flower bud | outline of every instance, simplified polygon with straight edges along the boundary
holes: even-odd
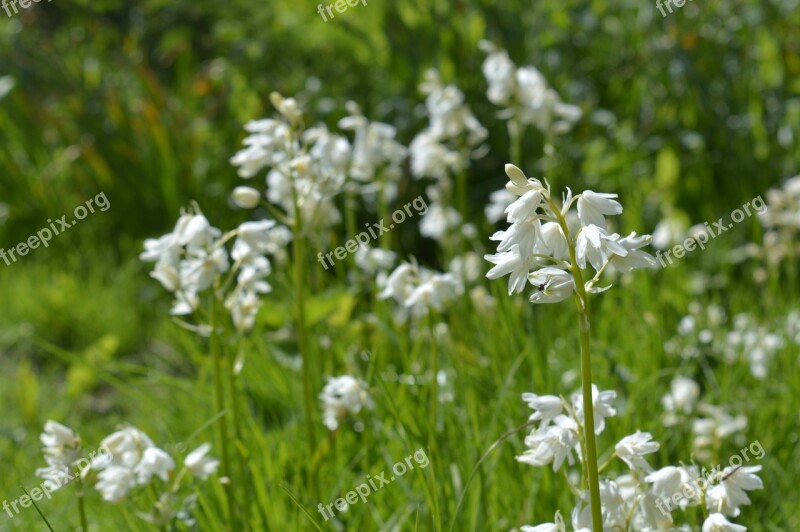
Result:
[[[231,196],[234,204],[243,209],[252,209],[258,206],[261,199],[259,191],[251,187],[243,186],[239,186],[234,189]]]

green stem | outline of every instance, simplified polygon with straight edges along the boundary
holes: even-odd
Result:
[[[85,508],[85,503],[83,489],[83,482],[80,473],[77,475],[78,487],[78,505],[82,532],[88,532],[88,527]]]
[[[214,380],[216,405],[218,413],[225,412],[225,395],[223,381],[223,366],[220,351],[219,338],[217,300],[213,297],[211,312],[211,330],[210,345],[214,368]],[[235,530],[236,515],[231,474],[229,444],[227,421],[224,415],[219,418],[218,423],[221,441],[222,457],[221,456],[222,474],[228,481],[224,486],[228,509],[231,528]]]
[[[575,246],[571,239],[567,222],[557,205],[548,196],[547,200],[553,213],[556,217],[568,243],[571,263],[571,270],[575,287],[575,298],[578,309],[581,352],[581,365],[584,424],[583,428],[585,437],[586,449],[586,467],[588,474],[593,530],[598,531],[603,531],[602,512],[600,498],[598,464],[594,423],[590,345],[589,305],[588,295],[585,288],[582,271],[576,260]]]
[[[299,197],[296,189],[293,185],[292,190],[294,209],[294,218],[293,257],[296,306],[296,322],[298,338],[298,345],[302,361],[302,374],[304,398],[305,419],[309,456],[313,456],[316,446],[315,430],[313,418],[314,401],[313,396],[311,359],[308,347],[305,301],[305,251],[302,220]],[[316,493],[316,485],[314,472],[309,467],[308,480],[312,495]]]
[[[235,439],[235,453],[238,458],[240,479],[239,484],[242,488],[241,493],[245,514],[245,520],[249,522],[250,503],[249,499],[251,491],[247,472],[246,461],[243,450],[248,448],[244,441],[241,423],[239,389],[239,384],[235,368],[236,358],[229,353],[227,357],[229,361],[228,371],[229,385],[230,401],[232,409]]]
[[[431,459],[438,455],[438,449],[436,436],[437,432],[438,400],[438,384],[439,358],[438,351],[436,347],[436,336],[433,316],[431,311],[428,316],[431,347],[431,364],[432,374],[430,411],[429,428],[429,447],[431,454]],[[434,483],[432,486],[435,518],[434,524],[437,531],[442,529],[441,519],[442,517],[439,507],[437,490]]]

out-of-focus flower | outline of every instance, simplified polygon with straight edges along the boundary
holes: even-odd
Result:
[[[702,525],[702,532],[744,532],[748,529],[746,527],[729,522],[723,514],[719,513],[711,513]]]
[[[261,197],[259,191],[251,187],[243,186],[239,186],[234,189],[231,196],[234,203],[239,207],[245,209],[252,209],[259,205]]]
[[[186,456],[184,463],[187,469],[196,477],[204,481],[216,472],[220,464],[219,460],[207,456],[212,447],[209,443],[204,443]]]
[[[324,414],[324,423],[329,430],[334,431],[338,429],[341,420],[347,413],[356,414],[365,408],[372,408],[372,403],[366,383],[349,375],[345,375],[329,379],[319,396],[323,404]]]

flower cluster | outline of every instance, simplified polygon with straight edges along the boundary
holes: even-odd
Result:
[[[388,124],[368,120],[354,101],[348,101],[346,106],[349,116],[341,119],[338,124],[342,130],[353,131],[352,156],[350,164],[349,175],[358,184],[361,194],[370,199],[380,192],[383,196],[382,201],[392,201],[397,196],[397,183],[402,176],[402,166],[408,155],[408,149],[395,140],[396,128]],[[367,201],[373,205],[375,201]]]
[[[464,286],[459,277],[450,272],[444,273],[434,271],[411,262],[402,262],[385,280],[378,298],[385,299],[392,299],[401,307],[397,317],[400,321],[404,320],[408,314],[417,317],[427,316],[431,311],[439,312],[444,310],[447,304],[463,293]]]
[[[125,427],[104,438],[100,444],[101,454],[91,453],[91,461],[80,457],[81,451],[80,439],[72,429],[53,421],[48,421],[40,438],[44,446],[43,453],[50,467],[37,470],[37,475],[49,482],[54,490],[64,486],[63,478],[69,474],[70,469],[81,461],[87,462],[87,468],[81,468],[80,474],[85,484],[91,480],[88,473],[92,470],[97,472],[94,487],[106,502],[119,503],[128,499],[136,488],[151,487],[160,495],[152,513],[143,517],[159,526],[167,524],[180,515],[186,515],[187,509],[193,502],[194,496],[190,495],[176,508],[172,504],[179,489],[181,480],[187,473],[197,480],[206,480],[217,471],[220,462],[208,456],[210,444],[203,444],[185,457],[183,470],[178,474],[173,474],[176,467],[175,461],[167,452],[156,446],[146,434],[132,426]],[[162,480],[161,489],[154,484],[154,479]]]
[[[285,247],[292,235],[287,229],[270,220],[244,223],[234,230],[224,235],[220,229],[212,226],[196,206],[181,215],[173,231],[156,239],[145,240],[145,251],[139,256],[142,261],[156,263],[151,276],[176,297],[171,313],[176,316],[185,316],[195,313],[201,306],[200,294],[211,288],[224,302],[238,331],[245,332],[252,329],[260,304],[259,295],[270,292],[271,288],[265,279],[271,272],[271,263],[266,255],[281,257]],[[222,282],[225,274],[230,281],[235,275],[235,285],[225,294],[220,293],[230,286],[229,282]],[[202,334],[208,334],[208,323],[192,328]],[[229,253],[226,244],[236,238]]]
[[[523,291],[529,281],[535,288],[529,299],[534,303],[556,303],[571,297],[575,290],[573,275],[570,271],[573,267],[586,268],[589,264],[597,274],[585,286],[586,292],[600,292],[607,288],[596,288],[595,284],[608,266],[622,273],[638,268],[653,268],[656,262],[651,255],[641,250],[651,240],[649,235],[639,236],[634,232],[625,237],[607,231],[605,216],[621,214],[622,208],[615,195],[586,191],[575,196],[568,190],[560,206],[551,198],[550,188],[534,178],[528,178],[517,166],[506,164],[506,173],[510,180],[505,188],[518,198],[505,209],[508,222],[512,224],[507,230],[495,233],[491,239],[499,242],[496,254],[486,255],[486,259],[496,265],[485,275],[490,279],[496,279],[509,274],[509,294]],[[577,205],[577,212],[571,209]]]
[[[746,313],[736,314],[730,321],[723,307],[715,305],[703,306],[694,301],[689,307],[689,313],[680,320],[678,327],[678,334],[666,342],[664,346],[667,353],[689,360],[706,356],[716,358],[730,365],[741,361],[749,365],[751,373],[755,378],[762,379],[766,378],[770,362],[781,348],[793,337],[791,315],[787,320],[785,330],[787,337],[759,323],[753,315]]]
[[[40,440],[43,446],[43,454],[48,466],[44,468],[39,468],[35,471],[37,476],[46,480],[51,487],[51,491],[55,491],[65,485],[71,477],[71,471],[81,462],[81,440],[71,429],[50,419],[45,425],[44,430],[40,436]]]
[[[484,40],[478,44],[487,55],[482,67],[483,73],[488,83],[487,98],[496,105],[507,108],[500,115],[506,118],[515,117],[524,125],[533,125],[542,132],[562,133],[568,131],[583,115],[579,107],[563,103],[556,91],[550,88],[544,75],[532,65],[517,68],[504,49],[499,48],[492,43]]]
[[[746,491],[762,488],[761,480],[755,475],[761,467],[728,467],[709,476],[695,465],[668,466],[655,471],[644,457],[658,451],[660,446],[649,433],[638,431],[621,439],[615,446],[613,455],[624,463],[628,471],[613,478],[609,476],[600,479],[600,495],[604,530],[691,530],[687,525],[679,526],[674,523],[672,512],[702,505],[709,514],[703,526],[704,531],[744,529],[726,519],[740,515],[740,507],[751,503]],[[528,420],[538,424],[525,439],[526,451],[516,460],[535,466],[552,466],[554,471],[584,460],[582,398],[577,393],[568,401],[556,396],[542,396],[526,392],[521,397],[533,411]],[[600,391],[593,384],[592,393],[596,435],[604,431],[607,419],[617,414],[613,404],[617,393],[613,391]],[[575,531],[590,531],[592,526],[588,492],[573,486],[573,492],[578,493],[578,501],[571,514],[571,523]],[[566,527],[560,514],[556,513],[555,522],[521,528],[524,532],[565,531]],[[566,474],[567,479],[578,478]]]
[[[416,136],[410,144],[411,164],[411,174],[418,179],[426,177],[435,179],[435,184],[425,191],[431,199],[429,212],[423,217],[420,229],[423,235],[439,242],[461,226],[462,215],[451,205],[445,203],[446,198],[452,197],[453,185],[452,177],[465,171],[468,167],[471,159],[481,157],[486,151],[482,144],[488,133],[466,105],[464,95],[456,86],[443,84],[436,70],[428,70],[420,89],[427,95],[426,107],[430,125]]]
[[[357,414],[364,409],[370,409],[374,406],[369,395],[367,383],[349,375],[329,378],[328,382],[323,389],[319,396],[322,403],[324,412],[323,419],[324,423],[329,430],[334,431],[338,429],[342,418],[349,414]]]
[[[764,237],[763,254],[770,263],[777,264],[787,257],[797,257],[800,247],[796,244],[800,233],[800,176],[795,176],[785,182],[781,188],[775,188],[767,191],[767,207],[759,215],[759,219],[766,230]]]
[[[303,130],[301,126],[302,120],[302,110],[295,99],[284,97],[274,91],[269,98],[278,111],[278,117],[252,121],[245,125],[245,129],[249,134],[243,141],[246,147],[235,154],[229,162],[239,168],[239,175],[248,180],[264,169],[268,169],[266,177],[266,197],[269,202],[282,208],[290,221],[295,218],[295,206],[299,207],[306,228],[323,227],[341,220],[341,215],[332,199],[342,190],[352,158],[352,149],[349,142],[343,136],[332,133],[322,124]],[[257,194],[256,189],[251,189],[250,194]]]
[[[715,455],[725,439],[744,430],[747,426],[747,418],[741,414],[733,416],[724,408],[701,401],[700,386],[692,379],[682,376],[675,376],[670,385],[670,391],[662,397],[661,403],[664,409],[662,420],[665,427],[670,428],[689,424],[692,429],[693,439],[692,448],[694,456],[702,460],[711,460]]]

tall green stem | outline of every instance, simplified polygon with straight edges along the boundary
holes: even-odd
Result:
[[[304,394],[305,421],[310,455],[313,455],[316,446],[315,431],[313,419],[313,398],[311,358],[308,347],[305,301],[305,251],[301,211],[299,198],[294,185],[292,189],[294,208],[294,224],[293,253],[296,308],[296,322],[298,338],[298,344],[302,361],[302,374]],[[313,472],[309,470],[309,483],[312,493],[315,493],[315,484]]]
[[[230,401],[232,409],[235,440],[236,441],[235,452],[238,458],[239,472],[240,477],[239,481],[240,485],[243,489],[241,490],[242,502],[244,506],[245,520],[249,528],[250,501],[249,501],[251,490],[249,484],[249,477],[247,472],[246,461],[243,450],[247,448],[244,441],[243,432],[241,426],[241,420],[239,394],[239,384],[236,372],[236,357],[230,355],[226,358],[229,360],[228,370]]]
[[[218,323],[218,311],[216,298],[212,298],[212,304],[210,320],[211,330],[210,345],[214,368],[215,401],[218,413],[222,413],[226,410],[223,380],[223,374],[224,370],[220,351]],[[224,486],[229,513],[231,529],[235,529],[236,515],[231,474],[228,429],[225,415],[220,415],[218,422],[221,440],[222,458],[222,474],[228,481]]]
[[[428,314],[428,322],[430,334],[431,350],[431,367],[432,371],[431,400],[429,426],[429,446],[432,460],[438,456],[437,431],[438,401],[438,387],[439,357],[433,316],[432,312]],[[431,487],[433,496],[434,512],[434,529],[439,532],[442,528],[441,520],[442,516],[439,507],[437,488],[434,481]]]
[[[570,238],[568,225],[559,208],[548,198],[551,209],[556,216],[560,226],[568,243],[571,263],[571,270],[575,286],[575,298],[578,309],[578,315],[581,351],[581,368],[584,421],[583,426],[586,448],[586,468],[588,475],[593,530],[598,532],[603,530],[602,510],[600,498],[598,464],[594,423],[594,412],[592,392],[592,376],[591,371],[589,306],[588,295],[585,288],[582,271],[576,260],[575,245]]]
[[[85,508],[85,502],[83,488],[83,484],[82,479],[80,473],[77,475],[78,483],[78,503],[81,526],[82,532],[88,532],[88,527]]]

